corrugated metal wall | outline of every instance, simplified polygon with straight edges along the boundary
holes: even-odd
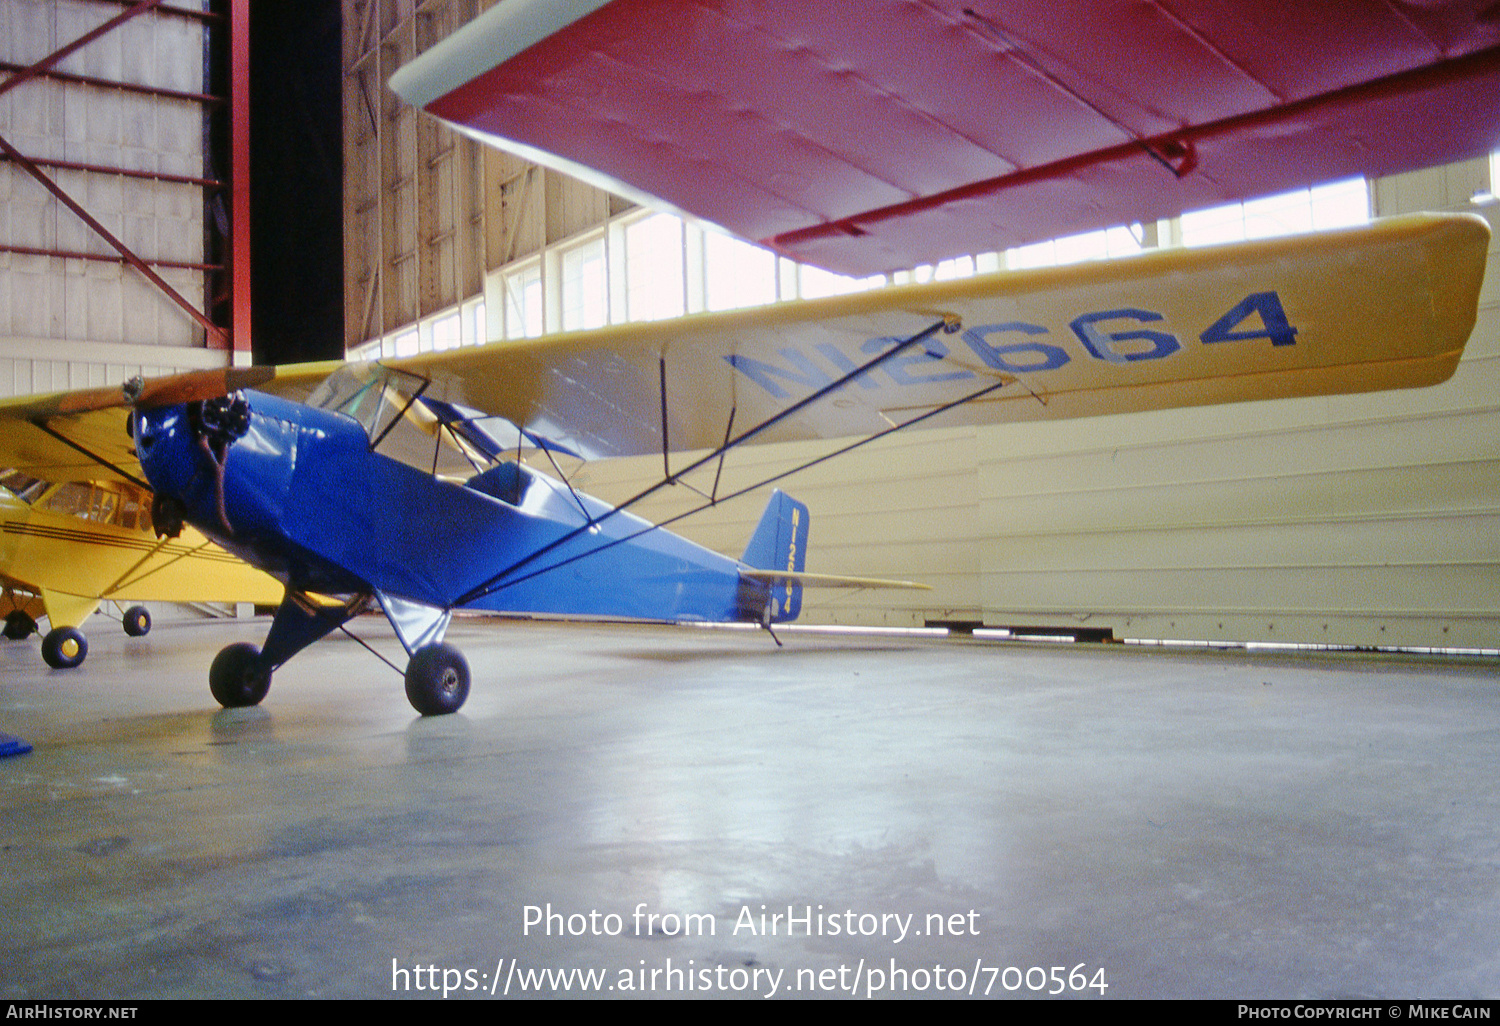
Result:
[[[15,163],[0,160],[0,284],[0,396],[113,383],[137,373],[153,374],[224,364],[225,353],[204,349],[204,329],[134,270],[117,262],[15,252],[19,249],[115,256],[108,244]],[[172,176],[204,178],[204,106],[200,100],[163,96],[163,92],[204,94],[205,23],[190,17],[152,12],[133,19],[68,56],[47,75],[38,76],[0,95],[0,134],[31,161],[97,166]],[[205,271],[171,264],[205,264],[204,189],[198,184],[43,165],[46,172],[108,230],[144,259],[168,263],[154,268],[175,290],[202,309]],[[30,65],[122,12],[119,3],[0,0],[0,61],[9,72]],[[151,94],[116,87],[115,82],[151,88]]]
[[[1500,288],[1492,259],[1478,327],[1455,379],[1434,389],[980,429],[925,431],[889,438],[782,482],[812,508],[812,571],[910,578],[933,586],[933,592],[808,592],[804,618],[816,622],[910,626],[938,620],[1104,633],[1117,637],[1371,645],[1500,648]],[[345,8],[349,243],[346,332],[351,347],[478,293],[475,277],[618,213],[619,201],[495,152],[446,151],[445,134],[396,103],[383,84],[395,67],[489,3],[461,0],[347,0]],[[1375,182],[1375,213],[1479,209],[1495,221],[1497,207],[1471,208],[1468,197],[1490,186],[1487,162],[1481,160]],[[720,551],[739,554],[765,501],[764,492],[711,509],[675,529]],[[618,502],[661,476],[659,457],[594,463],[574,478],[579,487]],[[826,446],[759,446],[733,455],[724,472],[721,495],[795,465]],[[659,521],[703,501],[684,486],[651,499],[638,512]],[[483,235],[483,269],[477,262],[471,230]],[[709,490],[712,470],[693,483]]]

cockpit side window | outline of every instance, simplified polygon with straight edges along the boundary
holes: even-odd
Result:
[[[59,514],[76,516],[85,519],[89,518],[93,488],[90,484],[78,482],[67,482],[60,485],[49,494],[41,504],[48,511]]]
[[[50,483],[33,477],[13,468],[0,470],[0,485],[28,504],[32,504],[50,487]]]
[[[149,493],[124,483],[106,482],[66,482],[51,490],[35,505],[52,513],[75,516],[95,523],[110,524],[132,530],[149,531],[152,527],[148,512],[150,503]]]

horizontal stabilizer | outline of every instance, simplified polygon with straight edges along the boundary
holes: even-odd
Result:
[[[930,585],[907,581],[814,573],[762,570],[740,570],[741,577],[768,583],[794,583],[802,586],[862,589],[867,588],[932,590]]]

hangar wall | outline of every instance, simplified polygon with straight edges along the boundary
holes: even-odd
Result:
[[[913,578],[933,591],[808,592],[805,621],[908,626],[938,621],[1127,638],[1500,649],[1500,274],[1492,253],[1479,322],[1454,380],[1426,390],[1173,411],[1069,422],[926,431],[885,439],[783,482],[813,513],[811,569],[830,573]],[[506,155],[481,150],[401,105],[383,84],[394,69],[490,4],[471,0],[346,0],[346,338],[349,346],[394,353],[393,337],[417,338],[444,311],[486,309],[482,322],[463,317],[463,341],[517,335],[502,319],[501,269],[546,252],[625,209],[619,200]],[[1376,216],[1420,210],[1478,210],[1500,228],[1500,207],[1470,205],[1471,195],[1492,188],[1489,161],[1479,160],[1372,182]],[[721,552],[740,552],[765,501],[762,493],[711,509],[676,529]],[[617,502],[660,477],[660,458],[596,462],[578,471],[578,487]],[[736,454],[725,468],[721,494],[777,473],[827,449],[826,445],[758,446]],[[647,518],[664,519],[702,501],[680,486],[637,508]]]
[[[201,312],[217,267],[204,200],[216,191],[205,162],[206,120],[220,104],[209,94],[205,71],[208,34],[225,22],[206,0],[179,1],[135,16],[35,75],[0,90],[0,135]],[[205,328],[132,267],[96,232],[13,159],[0,159],[0,396],[118,383],[135,374],[150,375],[225,364],[226,351],[206,347]],[[124,12],[125,5],[107,0],[0,0],[0,67],[8,79]]]

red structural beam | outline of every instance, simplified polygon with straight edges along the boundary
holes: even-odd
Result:
[[[69,170],[194,186],[206,189],[218,189],[226,187],[225,183],[208,178],[144,170],[129,169],[112,166],[68,161],[32,158],[32,163],[38,167],[56,170]],[[0,154],[0,160],[7,159],[4,154]]]
[[[163,3],[157,9],[162,15],[172,15],[208,23],[217,23],[223,20],[222,16],[216,12],[190,8],[185,8],[169,4]],[[94,0],[94,2],[126,7],[131,6],[137,0]]]
[[[0,96],[23,82],[42,74],[82,47],[106,34],[122,24],[159,6],[163,0],[140,0],[128,10],[109,20],[27,68],[15,74],[0,85]]]
[[[251,352],[252,330],[251,301],[251,203],[250,180],[250,0],[230,0],[230,115],[231,121],[230,228],[231,330],[229,338],[234,352],[248,357]]]
[[[111,233],[29,159],[14,148],[4,137],[0,135],[0,152],[24,169],[57,199],[71,210],[114,249],[122,258],[161,290],[206,331],[209,339],[222,348],[227,342],[225,332],[166,282],[143,260]]]
[[[210,105],[218,105],[224,102],[223,98],[214,95],[161,88],[60,71],[52,68],[34,73],[29,77],[42,78],[134,93],[153,97],[186,101]],[[0,62],[0,70],[18,73],[31,70],[25,66],[9,62]]]
[[[88,260],[89,261],[128,264],[128,260],[124,256],[4,244],[0,244],[0,253],[56,258]],[[150,266],[211,272],[222,270],[220,265],[197,262],[152,259],[144,261]]]

